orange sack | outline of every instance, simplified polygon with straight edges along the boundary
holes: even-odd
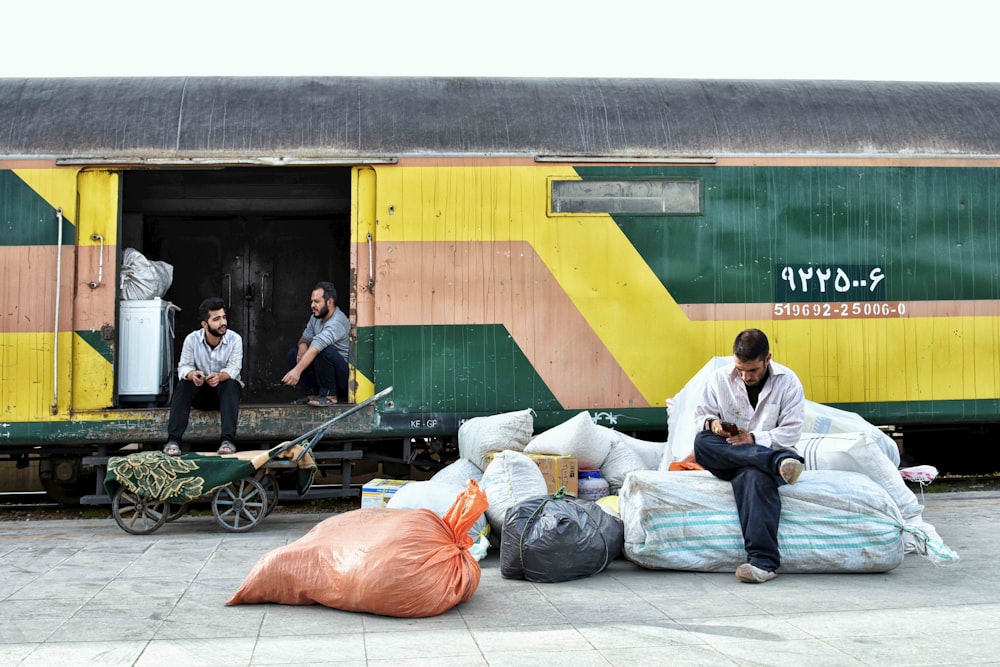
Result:
[[[474,543],[467,532],[488,506],[486,495],[471,478],[467,490],[461,493],[444,518],[427,509],[364,508],[347,512],[322,521],[297,541],[269,552],[259,560],[227,605],[268,602],[295,605],[321,604],[333,608],[399,617],[425,617],[439,614],[470,598],[478,587],[481,574],[480,566],[468,548]]]

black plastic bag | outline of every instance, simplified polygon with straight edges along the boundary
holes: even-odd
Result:
[[[565,495],[560,492],[554,495],[527,499],[508,509],[503,526],[500,549],[502,577],[544,583],[550,583],[573,580],[597,574],[621,553],[624,543],[624,526],[622,521],[601,509],[595,502]]]

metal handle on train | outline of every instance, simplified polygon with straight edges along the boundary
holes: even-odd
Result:
[[[91,289],[95,289],[103,284],[103,266],[104,244],[104,239],[102,235],[94,233],[95,234],[91,234],[91,240],[96,241],[100,240],[99,261],[99,271],[97,279],[98,280],[87,283]]]
[[[375,282],[374,279],[374,269],[373,246],[373,237],[371,233],[367,233],[367,237],[369,254],[369,276],[368,287],[370,291],[373,287]]]
[[[262,312],[266,312],[265,299],[265,279],[272,275],[268,272],[263,272],[261,275],[261,286],[260,290],[261,294],[261,302],[260,307]]]

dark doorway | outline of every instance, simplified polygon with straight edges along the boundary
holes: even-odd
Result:
[[[229,327],[244,337],[244,404],[286,403],[296,396],[296,390],[279,383],[285,372],[285,351],[295,344],[309,316],[309,297],[312,286],[320,280],[331,280],[338,289],[338,305],[348,316],[350,263],[350,169],[294,169],[288,168],[131,172],[126,175],[123,191],[123,243],[131,243],[150,259],[165,261],[173,265],[173,283],[164,298],[178,305],[175,357],[179,357],[182,338],[199,326],[197,308],[203,297],[217,295],[227,301]]]

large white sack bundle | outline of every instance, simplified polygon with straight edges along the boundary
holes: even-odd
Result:
[[[503,523],[508,509],[529,498],[546,495],[548,491],[545,479],[536,463],[523,453],[508,450],[496,453],[484,471],[480,486],[487,496],[489,504],[486,514],[495,538],[499,538],[502,534]]]
[[[803,422],[803,434],[831,434],[861,432],[888,458],[894,468],[898,468],[900,464],[900,456],[898,447],[893,439],[884,432],[857,414],[806,400]]]
[[[921,515],[923,509],[916,496],[906,485],[898,470],[867,431],[852,433],[826,434],[803,433],[796,449],[804,459],[807,470],[837,470],[854,472],[866,475],[889,493],[899,509],[904,520],[909,521]]]
[[[483,471],[480,467],[467,459],[461,458],[446,466],[434,474],[431,479],[434,481],[458,484],[464,488],[467,484],[468,479],[474,479],[478,482],[482,480]]]
[[[905,523],[894,501],[883,488],[862,474],[836,471],[811,471],[804,473],[797,484],[780,486],[782,506],[778,537],[781,556],[781,573],[831,572],[884,572],[901,564],[904,554],[903,531],[909,531],[924,543],[923,554],[936,563],[957,562],[958,558],[937,536],[923,531],[919,525]],[[731,485],[704,471],[643,471],[629,474],[619,494],[619,511],[625,525],[625,557],[645,568],[700,571],[733,571],[747,558]]]
[[[506,450],[522,452],[532,436],[534,430],[533,419],[533,410],[528,409],[469,419],[460,426],[458,432],[459,456],[470,461],[482,469],[486,468],[488,454]]]
[[[429,480],[427,481],[412,481],[399,488],[387,501],[386,506],[397,509],[429,509],[439,516],[444,517],[454,504],[457,498],[467,491],[467,480],[461,484]],[[489,543],[488,535],[490,528],[484,512],[467,532],[474,542],[469,552],[478,560],[482,560],[487,554]]]
[[[567,455],[576,458],[579,469],[600,469],[610,450],[612,441],[616,438],[611,430],[595,424],[588,412],[584,411],[570,419],[535,436],[523,449],[526,454]]]

